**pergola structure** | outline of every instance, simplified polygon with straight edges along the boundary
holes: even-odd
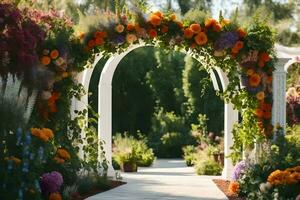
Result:
[[[131,47],[126,51],[120,54],[116,54],[108,59],[102,71],[98,87],[98,113],[100,114],[98,126],[98,138],[106,143],[104,145],[104,150],[106,154],[106,158],[109,162],[108,176],[114,176],[114,170],[112,166],[112,82],[115,70],[122,59],[130,52],[138,48],[144,47],[146,45],[140,44]],[[285,100],[286,82],[286,74],[289,66],[296,62],[300,62],[300,48],[294,48],[286,47],[276,44],[275,47],[277,53],[278,61],[276,64],[273,76],[273,112],[272,120],[273,124],[279,124],[284,127],[286,123],[286,104]],[[238,120],[238,111],[234,109],[232,104],[225,103],[224,108],[224,147],[225,159],[223,172],[222,174],[224,178],[230,178],[232,173],[233,166],[230,159],[226,157],[230,154],[230,148],[233,144],[232,133],[233,126]],[[210,75],[214,85],[215,90],[225,90],[229,82],[226,74],[221,69],[216,66],[214,70],[211,70]],[[91,77],[94,69],[96,65],[103,56],[99,53],[96,57],[92,67],[87,69],[78,75],[77,81],[82,84],[87,92],[88,91]],[[87,109],[88,103],[88,94],[82,97],[81,101],[73,100],[72,107],[72,111],[77,110],[82,110]],[[219,86],[217,82],[217,76],[222,84]],[[99,162],[101,162],[101,158],[99,156]],[[188,54],[190,52],[183,52]]]

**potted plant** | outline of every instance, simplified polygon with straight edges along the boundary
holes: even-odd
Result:
[[[121,171],[126,172],[137,172],[137,156],[134,149],[132,147],[125,152],[115,152],[114,154],[114,158],[119,165],[121,170]]]

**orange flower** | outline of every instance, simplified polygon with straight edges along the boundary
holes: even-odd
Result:
[[[220,32],[222,28],[222,25],[220,23],[217,23],[213,24],[213,31],[216,32]]]
[[[238,192],[239,188],[239,183],[237,182],[231,181],[229,185],[229,191],[232,193],[236,194]]]
[[[161,32],[163,33],[167,33],[169,29],[169,27],[165,25],[161,28]]]
[[[182,22],[178,21],[176,23],[180,29],[183,29],[184,27]]]
[[[54,137],[53,131],[50,129],[46,128],[42,128],[41,130],[44,135],[45,135],[50,139]]]
[[[162,20],[163,19],[159,16],[155,14],[152,14],[150,17],[150,22],[153,26],[157,26],[161,24]]]
[[[49,56],[43,56],[41,59],[41,63],[46,66],[50,64],[51,60]]]
[[[239,50],[235,45],[231,50],[232,54],[236,55],[237,53],[238,55]]]
[[[264,62],[268,62],[270,59],[270,57],[268,53],[263,52],[260,56],[260,60],[262,60]]]
[[[266,119],[270,119],[272,117],[272,113],[269,111],[266,112],[265,111],[263,117]]]
[[[250,76],[253,74],[254,74],[254,70],[252,69],[248,69],[246,73],[249,77]]]
[[[67,160],[71,159],[71,157],[69,153],[66,149],[61,148],[57,150],[57,153],[58,157],[63,158],[61,159]]]
[[[174,13],[169,16],[172,21],[175,21],[176,19],[176,15]]]
[[[258,118],[262,118],[264,114],[264,112],[259,108],[258,107],[255,111],[255,114]]]
[[[190,46],[191,49],[193,49],[197,47],[197,44],[196,43],[192,43]]]
[[[272,107],[272,104],[266,103],[262,103],[261,106],[261,108],[264,112],[271,111]]]
[[[222,25],[229,25],[230,24],[230,20],[228,19],[223,19],[221,22]]]
[[[264,100],[265,96],[265,94],[262,90],[260,93],[259,91],[256,95],[256,98],[259,100]]]
[[[255,73],[251,75],[249,81],[250,86],[252,87],[256,87],[260,84],[261,80],[261,76],[259,74]]]
[[[271,84],[273,79],[272,76],[268,76],[266,79],[266,83],[269,84]]]
[[[103,38],[99,37],[95,39],[95,45],[99,45],[98,46],[103,44],[104,42]]]
[[[208,19],[206,19],[205,22],[205,27],[207,27],[207,28],[212,26],[218,22],[214,19],[210,18]]]
[[[194,34],[192,30],[190,28],[186,28],[184,31],[184,37],[188,39],[192,38]]]
[[[107,37],[107,33],[104,31],[97,31],[94,33],[94,37],[97,38],[103,38]]]
[[[247,33],[246,32],[243,28],[239,28],[238,27],[237,32],[240,38],[244,38],[245,37]]]
[[[151,39],[152,37],[152,39],[156,37],[157,37],[157,31],[154,29],[150,29],[148,32],[148,33]]]
[[[58,193],[51,193],[49,197],[49,200],[62,200],[62,198],[60,194]]]
[[[129,31],[133,31],[135,29],[135,25],[131,23],[130,22],[127,26],[127,30]]]
[[[234,48],[237,48],[239,50],[243,48],[244,47],[244,43],[241,41],[237,41],[235,45],[234,44]]]
[[[64,164],[65,162],[65,160],[60,158],[56,156],[55,155],[54,160],[55,162],[59,164]]]
[[[16,165],[19,165],[21,163],[21,159],[17,158],[18,157],[11,156],[10,160],[11,159]]]
[[[200,24],[196,23],[195,24],[191,24],[190,26],[190,30],[194,33],[200,33],[201,32],[201,28]]]
[[[115,28],[115,31],[119,33],[122,33],[124,30],[124,26],[122,24],[118,24]]]
[[[59,54],[58,50],[52,50],[50,54],[51,59],[55,59],[58,58]]]
[[[63,72],[62,75],[63,78],[65,78],[69,76],[69,73],[67,72]]]
[[[127,34],[126,39],[127,42],[131,44],[132,43],[136,41],[137,39],[136,35],[134,34]]]
[[[195,42],[199,45],[205,45],[208,41],[207,35],[203,32],[201,32],[197,35],[196,35],[194,39],[195,39]]]
[[[159,11],[157,11],[152,14],[155,15],[161,18],[163,18],[163,13]]]
[[[92,38],[90,41],[89,39],[88,46],[89,48],[93,48],[95,46],[95,42]]]

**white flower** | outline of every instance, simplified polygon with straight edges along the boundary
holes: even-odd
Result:
[[[268,182],[266,183],[261,183],[259,187],[261,192],[265,193],[270,189],[272,188],[272,185]]]

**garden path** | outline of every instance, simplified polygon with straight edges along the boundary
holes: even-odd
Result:
[[[203,176],[197,176],[194,171],[194,167],[186,167],[184,160],[158,159],[151,168],[139,168],[138,173],[122,173],[122,178],[128,183],[117,188],[94,196],[87,199],[88,200],[227,200],[227,198],[217,187],[212,180],[214,178],[219,178],[221,177]]]

